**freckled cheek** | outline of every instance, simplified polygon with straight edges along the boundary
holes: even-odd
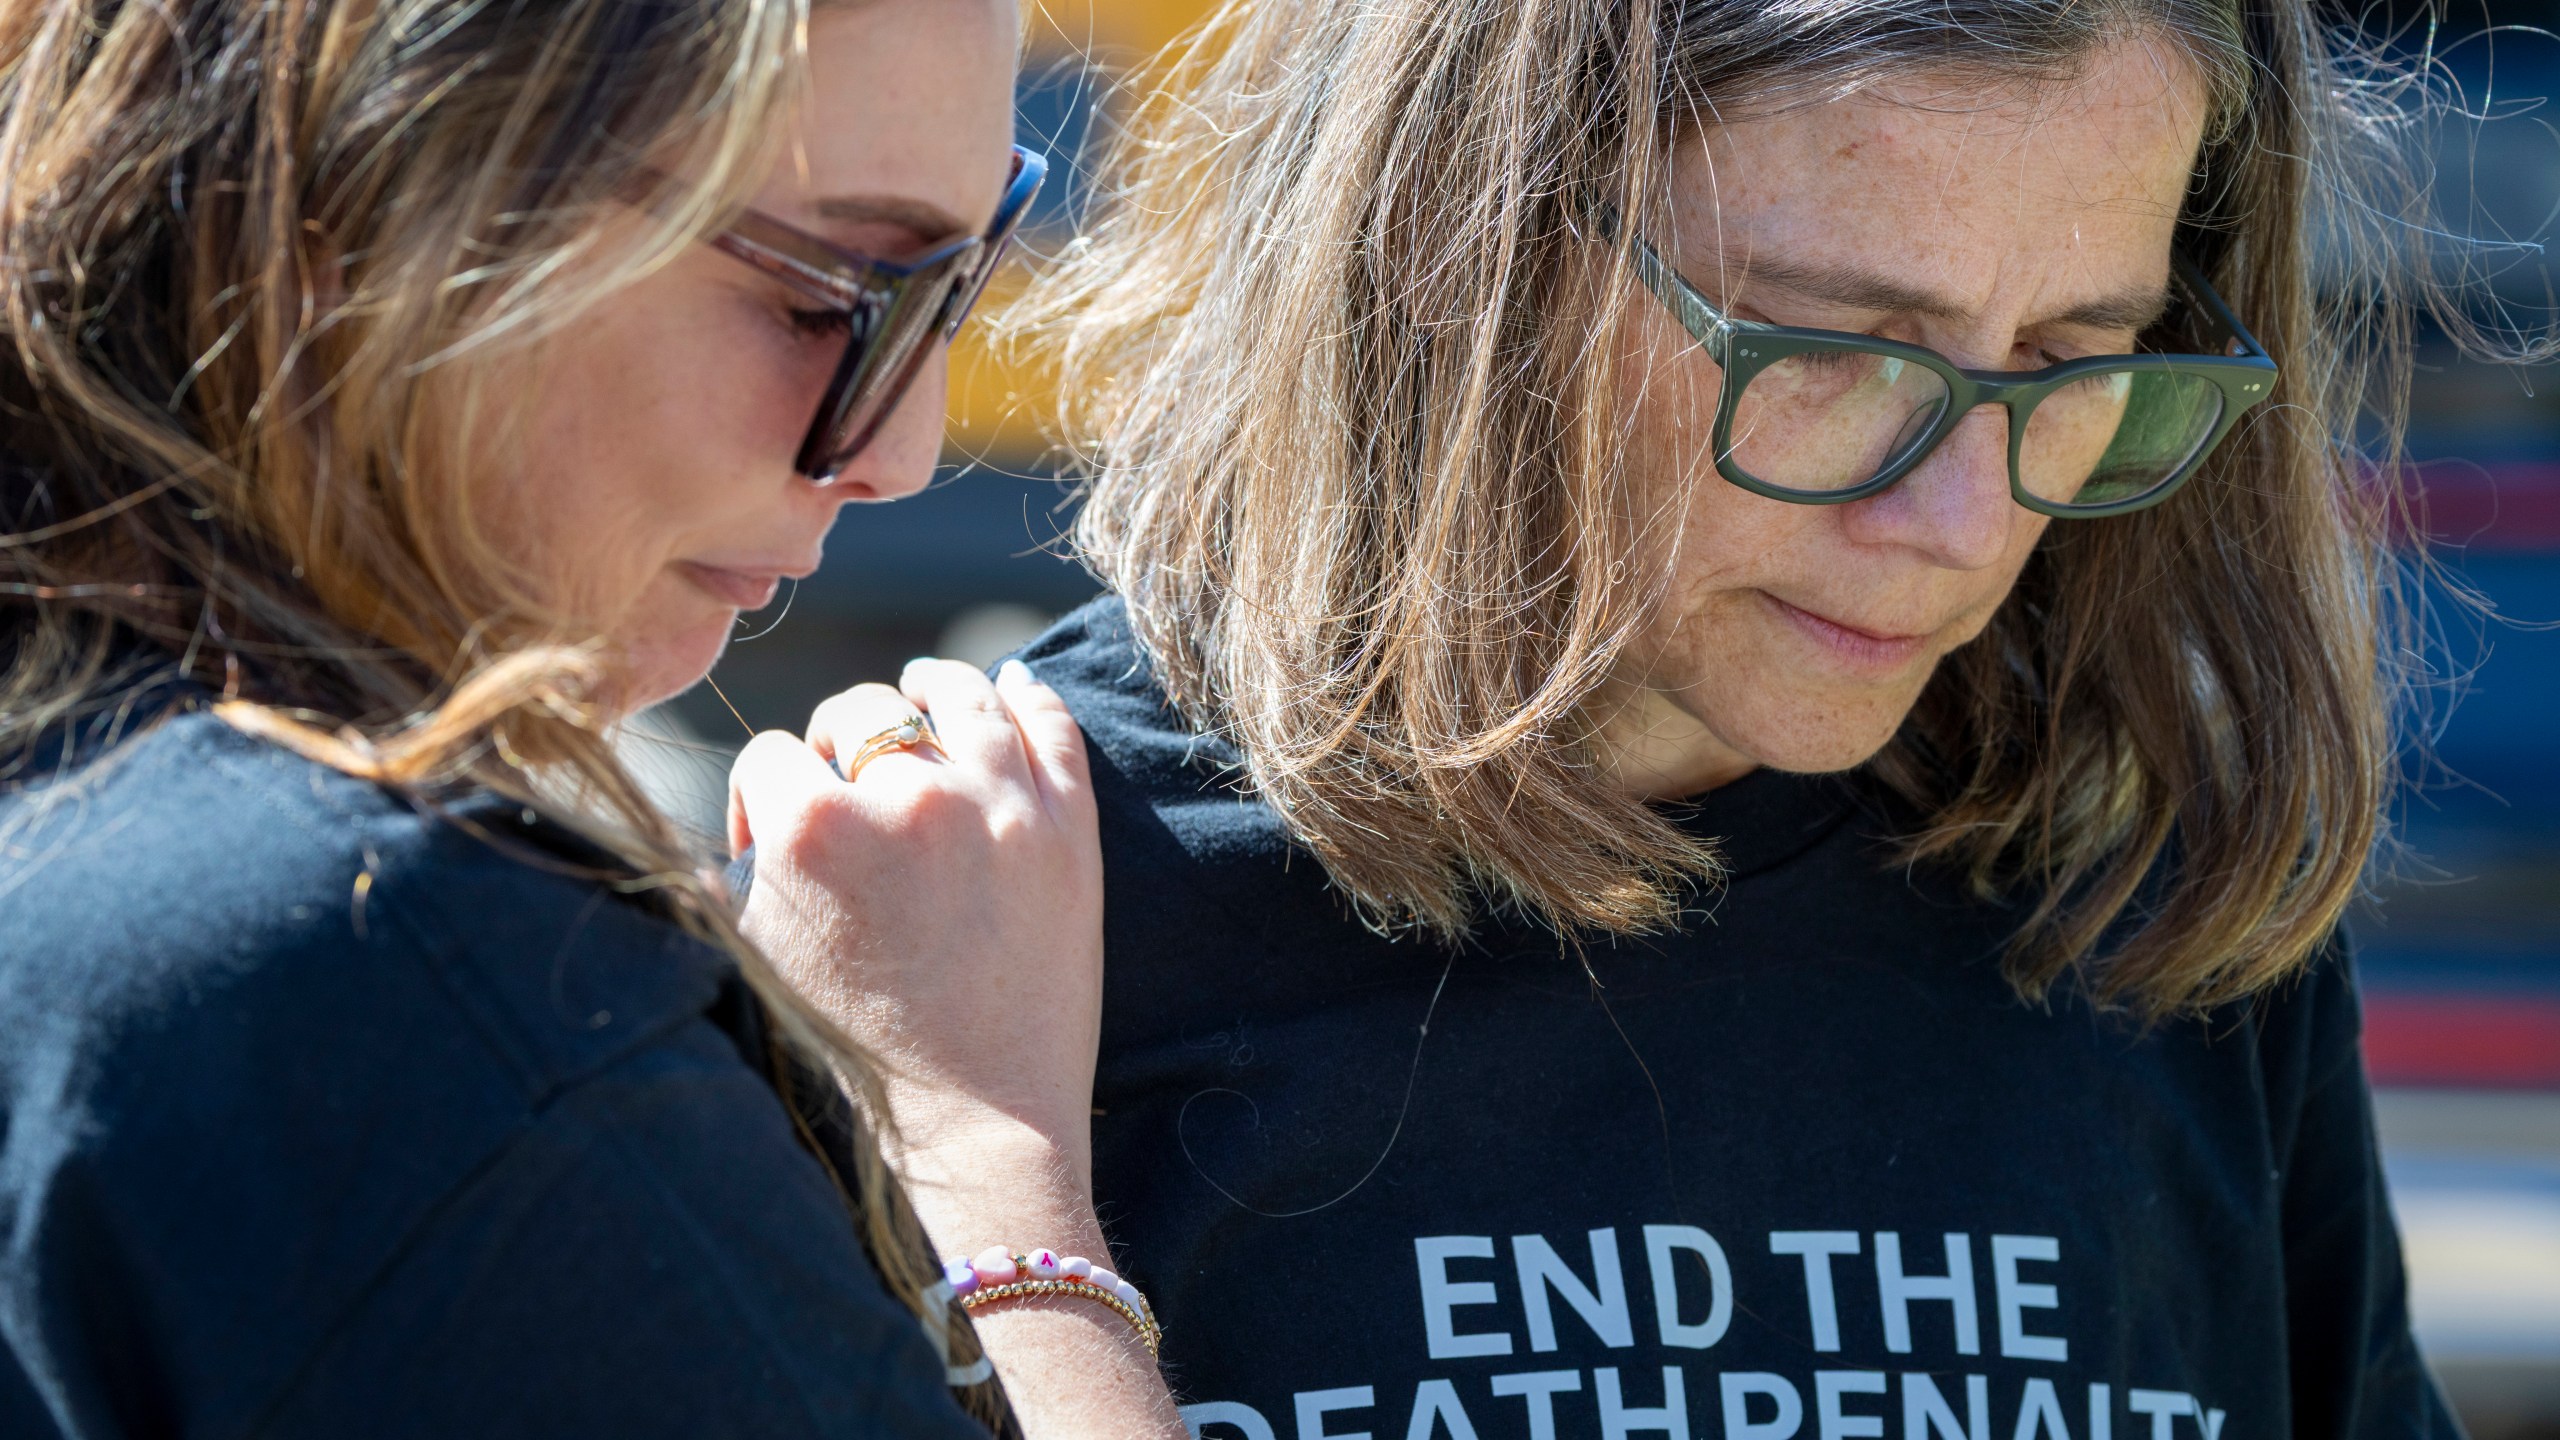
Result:
[[[788,470],[842,351],[840,341],[800,337],[762,314],[736,316],[719,346],[704,345],[670,374],[649,421],[631,432],[632,449],[677,462],[688,472],[710,471],[736,477],[739,481],[775,479]]]
[[[1620,342],[1621,414],[1633,438],[1636,459],[1654,481],[1673,484],[1693,482],[1701,475],[1715,476],[1710,442],[1724,372],[1648,292],[1634,296]]]
[[[513,565],[517,579],[540,603],[575,616],[594,616],[636,588],[627,567],[637,526],[624,438],[610,421],[617,408],[628,411],[631,395],[612,366],[597,366],[583,345],[550,348],[523,370],[491,378],[488,393],[502,397],[515,392],[529,401],[521,444],[493,452],[472,468],[477,525],[486,541]]]
[[[1649,635],[1640,643],[1634,656],[1636,667],[1654,684],[1674,693],[1701,689],[1718,692],[1752,688],[1775,673],[1784,661],[1769,616],[1746,589],[1719,583],[1711,576],[1682,576]]]
[[[806,336],[767,324],[759,354],[763,363],[741,378],[734,412],[749,423],[744,442],[770,452],[780,449],[786,462],[795,454],[844,355],[844,338],[837,335]]]
[[[760,343],[724,346],[717,364],[702,353],[658,377],[650,404],[635,408],[611,436],[611,466],[618,476],[614,506],[620,513],[606,524],[664,555],[690,543],[736,531],[761,534],[771,529],[748,512],[782,502],[792,481],[791,466],[833,364],[816,344],[767,334],[749,336]]]
[[[490,535],[544,602],[593,623],[610,624],[629,612],[697,521],[704,443],[694,406],[617,367],[580,368],[578,355],[556,355],[542,384],[528,443],[514,461],[497,469],[490,492]]]
[[[1723,372],[1666,319],[1648,316],[1644,343],[1634,347],[1626,377],[1632,383],[1622,403],[1630,437],[1630,480],[1639,535],[1651,543],[1673,542],[1677,549],[1650,558],[1671,568],[1670,591],[1674,604],[1686,603],[1728,582],[1778,542],[1767,531],[1788,529],[1783,518],[1761,508],[1775,504],[1730,485],[1716,469],[1712,430]]]

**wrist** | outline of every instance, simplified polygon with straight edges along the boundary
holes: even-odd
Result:
[[[921,1222],[947,1258],[1001,1245],[1017,1250],[1043,1246],[1105,1260],[1107,1253],[1091,1200],[1089,1163],[1081,1147],[1073,1151],[1039,1129],[1007,1117],[977,1117],[964,1123],[946,1117],[930,1126],[909,1127],[901,1111],[899,1130],[886,1152]]]
[[[897,1150],[915,1164],[982,1170],[1002,1169],[1024,1174],[1058,1171],[1079,1193],[1090,1192],[1090,1087],[1078,1093],[1072,1104],[1060,1099],[1033,1106],[998,1102],[949,1086],[892,1072],[884,1075],[884,1095],[895,1127]]]
[[[1090,1141],[1080,1126],[1072,1135],[995,1107],[901,1093],[894,1086],[889,1097],[894,1133],[886,1139],[892,1159],[902,1168],[952,1184],[1025,1185],[1044,1195],[1054,1193],[1080,1198],[1090,1195]]]

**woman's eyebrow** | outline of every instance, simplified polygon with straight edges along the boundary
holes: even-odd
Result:
[[[1965,322],[1973,317],[1970,307],[1952,297],[1853,266],[1822,265],[1781,259],[1754,260],[1746,272],[1748,283],[1782,289],[1796,295],[1856,309]],[[2054,325],[2139,333],[2157,322],[2170,306],[2169,291],[2163,286],[2135,286],[2089,300],[2028,322],[2028,327]]]
[[[2166,314],[2172,302],[2167,287],[2136,287],[2078,305],[2033,324],[2060,325],[2139,334],[2150,329]]]
[[[937,205],[912,197],[888,195],[847,195],[822,198],[813,207],[819,218],[831,220],[897,224],[926,239],[942,239],[968,232],[972,228]]]

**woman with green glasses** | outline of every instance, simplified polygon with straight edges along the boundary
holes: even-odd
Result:
[[[1724,374],[1711,438],[1719,474],[1749,491],[1798,504],[1838,504],[1868,498],[1895,484],[1981,405],[2000,404],[2008,415],[2010,490],[2019,505],[2053,518],[2112,516],[2156,505],[2188,478],[2245,412],[2271,393],[2276,368],[2193,264],[2173,255],[2174,286],[2214,349],[2208,353],[2096,355],[2023,373],[1962,370],[1937,352],[1875,336],[1738,320],[1726,314],[1641,239],[1635,241],[1636,272]]]
[[[2414,281],[2380,262],[2415,215],[2381,85],[2305,0],[1254,0],[1224,9],[1105,171],[1106,203],[1036,314],[1061,345],[1088,494],[1079,540],[1114,592],[1027,652],[1088,733],[1105,851],[1107,964],[1094,1139],[1096,1201],[1165,1319],[1167,1365],[1202,1436],[2057,1440],[2450,1434],[2454,1426],[2413,1345],[2360,1064],[2354,974],[2337,925],[2376,839],[2389,779],[2397,627],[2382,496],[2349,446],[2366,403],[2387,465]]]

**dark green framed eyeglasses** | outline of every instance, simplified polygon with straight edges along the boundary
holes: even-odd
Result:
[[[2278,368],[2190,261],[2173,254],[2173,275],[2194,305],[2200,332],[2223,353],[2110,355],[2081,358],[2032,372],[1970,371],[1929,349],[1859,334],[1765,324],[1728,317],[1639,236],[1631,250],[1639,277],[1724,371],[1712,441],[1717,469],[1728,481],[1769,498],[1808,504],[1847,503],[1880,493],[1912,471],[1978,406],[1997,403],[2009,412],[2009,483],[2016,502],[2048,517],[2087,518],[2123,514],[2162,502],[2190,477],[2246,411],[2272,394]]]

